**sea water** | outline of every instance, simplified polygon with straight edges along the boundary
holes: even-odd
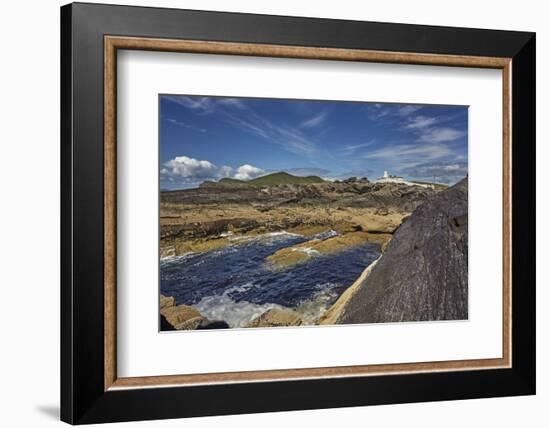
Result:
[[[300,249],[310,256],[309,261],[283,269],[273,269],[264,259],[279,249],[305,242],[310,239],[300,235],[283,232],[274,232],[251,238],[234,236],[232,244],[221,249],[196,254],[192,253],[180,256],[162,259],[160,263],[161,293],[175,298],[177,304],[192,305],[210,320],[223,320],[233,327],[243,327],[254,318],[271,308],[290,309],[297,311],[306,324],[313,324],[357,278],[366,267],[380,256],[379,244],[368,243],[333,254],[322,255],[313,249]],[[315,237],[325,239],[335,235],[335,231],[328,231]]]

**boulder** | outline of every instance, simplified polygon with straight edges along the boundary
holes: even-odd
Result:
[[[369,274],[339,310],[337,316],[332,315],[332,320],[338,324],[441,320],[462,320],[468,318],[468,184],[466,178],[454,186],[435,195],[418,207],[396,231],[385,252]]]
[[[261,315],[255,318],[245,326],[249,328],[260,327],[271,327],[294,326],[299,326],[302,324],[302,320],[294,311],[274,308],[269,310],[265,312]]]
[[[176,305],[174,297],[165,296],[160,294],[160,331],[177,330],[213,329],[229,328],[229,325],[224,321],[218,320],[212,321],[202,315],[199,311],[192,307],[187,305]]]
[[[169,306],[161,309],[160,312],[166,319],[172,325],[177,328],[177,326],[185,322],[197,317],[202,317],[199,311],[194,308],[190,306],[184,305],[179,305],[177,306]]]
[[[174,297],[165,296],[161,294],[160,297],[160,309],[163,309],[168,307],[175,306],[175,301]]]
[[[193,330],[198,329],[201,324],[208,321],[205,317],[201,316],[197,316],[177,324],[174,326],[176,330]]]

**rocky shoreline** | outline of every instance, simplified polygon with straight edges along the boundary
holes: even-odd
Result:
[[[359,182],[325,183],[302,185],[286,184],[263,187],[248,187],[241,184],[233,185],[212,183],[201,188],[161,193],[160,242],[160,258],[180,255],[192,252],[201,252],[215,250],[234,243],[240,238],[249,238],[265,233],[285,231],[289,233],[296,233],[309,237],[324,231],[333,230],[342,235],[352,232],[367,232],[371,234],[392,234],[401,223],[403,218],[438,191],[421,187],[392,184],[377,184],[366,181]]]
[[[445,191],[394,184],[382,185],[364,182],[285,185],[251,188],[245,186],[211,185],[192,190],[161,193],[161,257],[209,251],[240,243],[266,233],[283,232],[299,234],[310,239],[305,242],[280,249],[266,258],[266,265],[273,269],[285,269],[320,255],[327,255],[369,242],[381,245],[383,255],[364,270],[360,276],[315,323],[320,325],[431,319],[462,319],[466,316],[467,302],[467,179]],[[192,306],[176,305],[173,297],[160,296],[161,329],[187,330],[230,327],[224,320],[209,320]],[[299,326],[305,323],[298,312],[288,309],[272,308],[251,320],[245,327]],[[444,287],[435,283],[434,278],[441,278],[449,273],[461,278]],[[450,298],[457,299],[458,303],[449,303]],[[427,286],[428,292],[420,291]]]

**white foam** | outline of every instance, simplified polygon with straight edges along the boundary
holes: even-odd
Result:
[[[338,298],[338,294],[333,288],[338,284],[330,283],[323,283],[316,286],[319,291],[314,294],[311,298],[305,301],[295,308],[295,310],[300,316],[304,322],[305,325],[314,325],[319,319],[328,309],[331,305]]]
[[[231,328],[240,328],[244,327],[251,321],[265,312],[271,309],[277,309],[284,310],[290,308],[274,303],[257,304],[245,301],[236,302],[229,295],[234,292],[244,292],[255,286],[250,282],[239,286],[232,287],[224,291],[221,295],[209,296],[205,297],[196,304],[192,305],[203,315],[211,320],[222,320],[228,323]],[[303,302],[293,310],[298,313],[304,325],[314,325],[323,314],[337,298],[338,294],[334,291],[335,283],[323,283],[316,286],[319,291],[314,294],[311,298]]]
[[[337,234],[339,233],[332,229],[330,229],[314,235],[311,239],[325,240],[327,239],[339,235]]]
[[[276,232],[270,232],[263,235],[263,236],[270,237],[301,237],[304,235],[293,233],[292,233],[285,231],[280,231]]]
[[[161,267],[163,265],[172,263],[177,262],[181,260],[184,260],[196,254],[197,253],[191,252],[187,252],[180,255],[175,256],[177,255],[162,257],[160,259],[160,263]]]
[[[259,304],[244,301],[236,302],[229,295],[234,292],[243,292],[254,286],[251,282],[240,286],[235,286],[225,290],[223,294],[219,295],[205,297],[193,306],[203,315],[212,320],[222,320],[226,322],[233,328],[243,327],[253,319],[270,309],[285,309],[283,306],[271,303]]]
[[[310,257],[319,255],[322,254],[318,251],[308,247],[298,247],[291,250],[294,252],[300,252],[304,253]]]

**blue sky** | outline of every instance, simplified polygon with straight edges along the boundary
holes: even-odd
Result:
[[[197,187],[202,181],[231,177],[245,180],[277,171],[286,171],[295,175],[317,175],[329,179],[340,179],[352,176],[367,177],[372,180],[381,176],[385,170],[408,179],[427,180],[453,184],[467,174],[468,138],[468,109],[464,106],[444,106],[412,104],[361,103],[351,102],[167,95],[160,95],[160,176],[162,189],[176,189]]]

